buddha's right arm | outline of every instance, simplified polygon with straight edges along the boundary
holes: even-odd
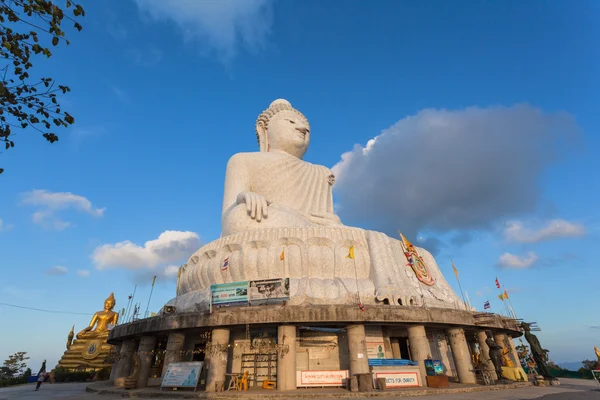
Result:
[[[224,219],[228,212],[232,210],[238,203],[238,195],[243,192],[251,190],[250,189],[249,181],[250,183],[249,175],[245,164],[240,154],[236,154],[229,159],[226,170],[222,215]]]

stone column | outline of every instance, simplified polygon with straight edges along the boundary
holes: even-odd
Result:
[[[453,366],[450,360],[449,354],[448,343],[446,339],[446,335],[444,333],[439,340],[439,349],[440,351],[442,364],[444,365],[446,374],[448,376],[454,376],[453,370]]]
[[[170,363],[182,361],[183,357],[182,353],[185,339],[185,334],[180,332],[174,332],[169,334],[165,351],[163,366],[161,377],[164,377]]]
[[[458,379],[460,383],[468,384],[472,384],[476,383],[476,379],[469,349],[465,336],[463,328],[452,328],[448,330],[448,335],[457,373]]]
[[[352,377],[356,374],[365,373],[369,372],[365,332],[364,325],[361,324],[347,325],[347,331],[349,354],[349,359],[350,377]]]
[[[114,383],[115,386],[122,387],[124,378],[131,373],[132,361],[132,356],[136,348],[136,344],[135,340],[131,339],[127,339],[122,342],[118,360],[115,366]]]
[[[229,350],[227,346],[229,344],[230,336],[230,329],[226,328],[218,328],[212,330],[210,351],[207,355],[208,361],[208,370],[206,386],[206,392],[212,392],[216,391],[215,382],[225,382],[227,367],[228,356]]]
[[[511,347],[512,353],[512,357],[516,367],[521,367],[521,363],[520,360],[516,347],[514,340],[511,336],[508,341]]]
[[[426,335],[425,327],[421,325],[408,326],[408,337],[410,348],[411,357],[412,361],[418,362],[420,371],[422,386],[427,386],[426,377],[426,372],[424,360],[428,358],[430,354],[430,348],[428,339]]]
[[[138,348],[140,362],[138,380],[137,384],[137,388],[143,388],[147,386],[147,382],[150,372],[151,365],[154,354],[151,352],[154,350],[156,342],[156,336],[145,336],[141,338]]]
[[[296,390],[296,326],[290,325],[283,325],[278,327],[278,344],[280,352],[277,362],[277,390]]]
[[[487,336],[486,335],[485,330],[480,330],[477,332],[477,336],[479,347],[481,368],[486,370],[490,375],[494,381],[498,380],[497,374],[496,374],[494,366],[490,358],[489,353],[489,348],[486,343]]]
[[[394,338],[391,342],[392,354],[394,359],[400,359],[402,358],[401,355],[400,347],[398,338]]]
[[[117,371],[117,366],[118,360],[112,365],[111,369],[111,373],[109,379],[109,383],[114,383],[115,375]],[[115,346],[115,352],[118,356],[119,355],[121,350],[122,342]]]
[[[504,349],[508,347],[509,353],[506,355],[512,360],[516,367],[520,367],[520,362],[517,354],[515,348],[514,344],[512,340],[507,334],[503,333],[495,333],[494,338],[495,342]]]

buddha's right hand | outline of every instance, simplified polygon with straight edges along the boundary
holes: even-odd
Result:
[[[240,192],[237,197],[237,204],[245,203],[247,211],[251,218],[259,222],[264,218],[268,218],[268,205],[271,203],[266,200],[264,196],[254,192]]]

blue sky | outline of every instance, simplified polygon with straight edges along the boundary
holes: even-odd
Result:
[[[508,289],[518,316],[541,325],[540,339],[555,361],[576,361],[593,357],[593,346],[600,344],[600,321],[591,304],[600,282],[594,250],[600,235],[598,138],[599,26],[592,21],[600,7],[597,2],[503,2],[287,1],[207,2],[146,0],[84,2],[83,32],[71,34],[71,46],[55,50],[52,60],[37,60],[36,69],[73,89],[60,102],[77,119],[73,127],[59,132],[60,142],[50,145],[32,131],[18,134],[15,148],[0,155],[0,163],[6,170],[0,179],[0,302],[90,315],[102,307],[102,302],[113,290],[120,310],[137,282],[136,299],[146,307],[153,274],[159,275],[149,309],[156,311],[175,294],[175,282],[164,269],[182,264],[194,249],[220,236],[220,211],[226,161],[235,152],[256,151],[254,119],[275,98],[286,98],[308,117],[313,140],[305,159],[336,170],[335,205],[344,223],[394,234],[397,228],[435,253],[448,282],[458,291],[448,259],[452,256],[474,307],[489,299],[495,312],[503,311],[494,286],[496,275]],[[45,357],[52,366],[58,361],[72,323],[79,331],[87,325],[90,316],[46,313],[0,306],[4,329],[0,334],[0,357],[27,350],[34,370]]]

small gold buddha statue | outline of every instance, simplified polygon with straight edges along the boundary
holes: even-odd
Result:
[[[76,335],[76,339],[89,339],[108,336],[108,325],[117,323],[119,315],[117,312],[112,311],[116,304],[113,292],[104,302],[104,310],[95,313],[90,322],[89,326],[85,328]]]

